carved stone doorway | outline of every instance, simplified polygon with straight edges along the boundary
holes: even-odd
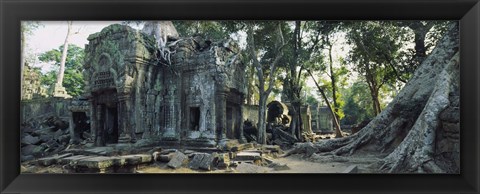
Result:
[[[109,144],[118,143],[119,133],[119,120],[118,103],[117,94],[116,90],[106,90],[97,96],[98,101],[97,104],[98,109],[97,109],[99,117],[99,128],[101,137],[103,144]]]

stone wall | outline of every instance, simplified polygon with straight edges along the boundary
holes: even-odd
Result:
[[[258,105],[245,105],[247,104],[243,105],[243,121],[249,120],[250,121],[251,121],[254,126],[257,126],[258,120],[259,120],[258,115],[259,108]]]
[[[70,112],[68,109],[69,103],[70,105],[70,100],[61,98],[44,98],[42,99],[23,101],[21,103],[21,122],[29,121],[33,119],[44,118],[52,116],[61,118],[62,120],[69,121]]]

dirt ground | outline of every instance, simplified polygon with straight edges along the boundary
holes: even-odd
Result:
[[[349,167],[353,165],[357,165],[357,173],[376,173],[376,169],[370,165],[379,160],[380,156],[367,154],[359,154],[352,156],[345,157],[339,156],[321,156],[315,154],[309,158],[303,158],[303,155],[295,154],[287,157],[279,158],[268,158],[275,164],[281,165],[283,167],[277,168],[270,166],[261,166],[247,165],[247,169],[238,166],[225,169],[215,169],[211,171],[195,170],[185,167],[174,169],[167,167],[166,163],[157,162],[144,166],[138,167],[135,173],[342,173]],[[54,165],[46,167],[35,165],[35,162],[25,163],[21,164],[21,173],[65,173],[68,172],[59,165]]]
[[[379,160],[378,156],[368,155],[345,157],[320,157],[320,159],[314,157],[306,159],[301,155],[292,155],[284,158],[276,158],[271,160],[275,163],[287,165],[289,169],[283,169],[277,170],[273,168],[265,167],[258,167],[256,173],[343,173],[350,165],[356,165],[358,169],[358,173],[374,173],[377,171],[369,165]],[[137,171],[137,173],[252,173],[250,172],[243,172],[234,167],[222,170],[204,171],[200,171],[194,170],[184,167],[177,169],[168,168],[164,163],[156,163],[148,166],[140,167]]]

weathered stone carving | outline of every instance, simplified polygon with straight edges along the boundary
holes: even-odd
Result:
[[[152,23],[145,27],[141,32],[127,26],[116,24],[106,27],[101,32],[88,36],[89,43],[86,47],[85,66],[86,89],[90,104],[91,124],[93,136],[97,145],[112,143],[120,143],[133,142],[137,139],[155,139],[162,143],[181,143],[210,146],[216,145],[219,141],[227,138],[234,139],[243,139],[243,129],[242,111],[244,84],[244,71],[245,66],[240,59],[242,57],[236,44],[230,40],[215,42],[204,40],[199,37],[191,38],[180,38],[174,29],[164,29],[163,34],[152,34],[154,27],[163,27]],[[171,64],[165,66],[160,58],[166,57],[164,50],[169,51]],[[158,47],[161,43],[163,51]]]

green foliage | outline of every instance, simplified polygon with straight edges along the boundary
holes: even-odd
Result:
[[[174,26],[181,37],[188,37],[198,35],[202,35],[204,38],[212,40],[219,40],[224,39],[229,37],[230,33],[227,27],[228,21],[223,22],[215,21],[207,21],[198,20],[194,21],[173,21]]]
[[[67,52],[67,59],[66,57],[63,85],[65,87],[68,94],[75,97],[80,95],[83,93],[84,83],[82,71],[83,71],[84,49],[72,44],[69,44]],[[53,63],[54,67],[53,69],[45,74],[41,78],[41,82],[43,86],[48,87],[52,86],[56,81],[58,71],[60,63],[63,47],[63,45],[58,48],[59,49],[54,49],[41,54],[39,57],[40,61],[49,63]]]
[[[344,90],[342,93],[345,93],[345,104],[343,107],[343,109],[345,116],[341,121],[342,124],[349,125],[357,124],[366,119],[370,119],[374,117],[374,112],[371,106],[372,100],[368,93],[364,91],[368,91],[368,87],[365,82],[360,81],[352,84],[352,86]]]

